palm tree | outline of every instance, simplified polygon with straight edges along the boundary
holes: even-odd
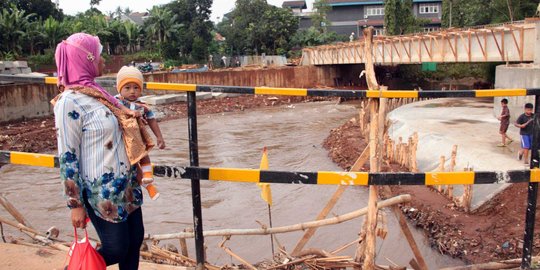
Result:
[[[173,15],[171,10],[163,7],[154,6],[150,11],[150,17],[145,22],[145,29],[151,38],[157,39],[159,43],[165,42],[182,26],[176,23],[177,17],[179,17],[175,14]]]
[[[129,22],[124,22],[124,30],[127,37],[127,51],[131,53],[131,52],[135,51],[135,47],[138,43],[139,36],[140,30],[139,26],[133,23]]]
[[[36,46],[40,46],[46,43],[46,36],[44,33],[44,26],[41,20],[39,21],[35,21],[30,23],[27,29],[26,34],[27,32],[25,43],[28,44],[30,50],[30,54],[33,55],[35,54],[35,50]],[[53,17],[48,17],[51,18]]]
[[[65,24],[63,24],[51,17],[48,18],[48,19],[44,21],[43,26],[43,33],[45,37],[47,43],[47,47],[52,49],[53,48],[66,36],[66,29]]]
[[[20,53],[22,49],[21,42],[27,35],[26,31],[30,24],[31,18],[36,14],[26,14],[26,12],[22,10],[18,10],[16,6],[12,5],[11,7],[6,9],[2,9],[0,16],[0,34],[3,40],[2,44],[6,44],[1,46],[5,48],[3,49],[7,52],[11,51],[15,53]]]

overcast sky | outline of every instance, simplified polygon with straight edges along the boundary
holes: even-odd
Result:
[[[128,7],[134,11],[145,11],[155,5],[164,4],[170,2],[170,0],[151,0],[153,1],[145,0],[102,0],[100,4],[97,8],[103,12],[114,11],[119,5],[123,8]],[[90,0],[59,0],[60,7],[64,13],[71,15],[86,11],[90,6]],[[223,14],[227,13],[233,9],[235,1],[231,0],[214,0],[213,2],[211,19],[216,22],[222,19]],[[267,0],[268,3],[278,6],[282,6],[283,0]],[[312,4],[314,0],[307,0],[308,9],[312,9]]]

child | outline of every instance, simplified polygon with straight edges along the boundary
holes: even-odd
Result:
[[[143,87],[143,75],[137,68],[133,67],[124,66],[119,71],[117,75],[117,89],[120,94],[115,96],[122,104],[132,110],[139,111],[147,122],[157,139],[157,144],[160,149],[165,149],[165,144],[160,129],[155,118],[155,114],[145,105],[139,99],[141,95]],[[139,163],[142,170],[143,176],[141,185],[147,189],[152,200],[156,200],[159,196],[159,192],[152,184],[153,180],[154,182],[151,162],[149,156],[144,156]]]
[[[506,139],[508,139],[508,144],[512,143],[513,141],[506,133],[508,129],[510,121],[510,114],[507,104],[508,106],[508,100],[505,98],[501,100],[501,104],[502,110],[501,114],[498,118],[499,121],[500,119],[500,133],[502,137],[502,143],[497,146],[501,147],[505,147],[506,145]]]
[[[532,125],[533,117],[533,104],[527,103],[524,107],[524,113],[519,116],[514,125],[520,129],[521,141],[521,145],[522,151],[521,149],[518,155],[518,159],[521,160],[523,159],[525,164],[528,164],[528,153],[531,148],[532,144],[533,124]]]

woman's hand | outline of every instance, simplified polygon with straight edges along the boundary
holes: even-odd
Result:
[[[71,211],[71,215],[72,225],[77,228],[85,228],[86,226],[86,222],[87,216],[86,211],[84,207],[80,207],[76,208],[72,208]]]

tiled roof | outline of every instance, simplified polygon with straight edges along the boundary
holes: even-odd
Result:
[[[286,7],[297,8],[305,9],[307,8],[306,1],[284,1],[282,5],[282,7]]]

